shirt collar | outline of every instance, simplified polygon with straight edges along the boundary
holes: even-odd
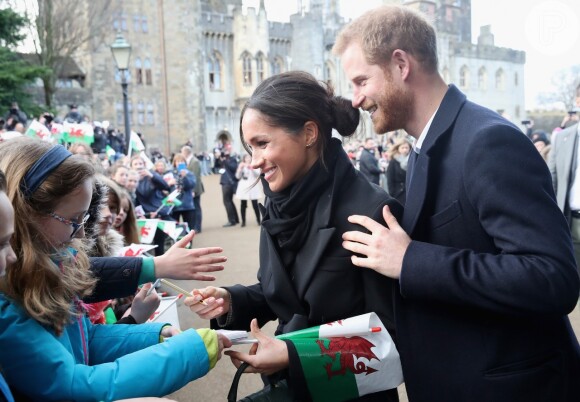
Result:
[[[421,133],[421,134],[413,146],[413,150],[418,154],[419,154],[423,143],[429,130],[435,116],[438,110],[438,107],[436,110],[430,118],[426,125]]]

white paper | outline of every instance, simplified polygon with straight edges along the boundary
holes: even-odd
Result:
[[[234,345],[239,344],[248,344],[257,343],[258,339],[248,338],[248,332],[244,331],[234,330],[227,330],[219,329],[221,330],[216,330],[216,332],[223,335],[229,339]]]

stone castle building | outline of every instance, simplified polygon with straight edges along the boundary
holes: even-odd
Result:
[[[123,117],[121,81],[109,48],[117,31],[132,45],[129,76],[129,112],[132,130],[141,132],[149,145],[167,153],[175,151],[189,139],[197,151],[213,149],[219,133],[231,136],[235,150],[241,150],[239,138],[239,118],[241,107],[262,80],[274,74],[290,70],[306,70],[321,80],[330,81],[339,95],[350,98],[352,93],[338,60],[330,53],[336,34],[347,21],[339,15],[339,0],[310,0],[308,10],[298,0],[295,14],[291,15],[289,23],[269,22],[263,0],[257,8],[242,9],[242,0],[188,0],[174,1],[152,0],[114,0],[115,9],[109,38],[91,44],[75,59],[85,74],[83,86],[88,94],[79,106],[81,110],[95,120],[109,120],[112,126],[123,129]],[[490,26],[482,27],[476,43],[471,42],[471,0],[414,0],[402,2],[405,6],[420,10],[434,21],[438,34],[439,64],[441,74],[447,82],[456,84],[472,100],[499,112],[516,122],[524,117],[524,52],[495,46]],[[372,124],[366,124],[367,134],[371,134]],[[384,0],[385,3],[401,3],[395,0]]]

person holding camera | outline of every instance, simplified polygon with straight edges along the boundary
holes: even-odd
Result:
[[[242,220],[241,226],[246,227],[246,212],[248,200],[251,201],[258,225],[261,224],[260,212],[258,206],[258,200],[264,196],[261,184],[259,180],[260,175],[260,171],[251,167],[251,155],[245,154],[242,161],[239,165],[235,175],[239,181],[235,195],[240,201],[241,218]]]
[[[564,126],[575,118],[576,123],[560,131],[553,139],[551,150],[549,156],[548,165],[552,176],[552,180],[558,205],[566,217],[570,226],[572,237],[577,268],[580,272],[579,261],[580,263],[580,174],[578,174],[578,155],[580,143],[578,138],[580,134],[580,126],[577,115],[573,113],[568,113],[567,117],[563,121]],[[580,84],[576,89],[576,95],[575,99],[576,107],[580,107]]]
[[[19,106],[17,102],[12,102],[11,106],[4,118],[6,125],[11,118],[12,127],[7,127],[7,130],[13,130],[17,123],[21,123],[24,126],[26,126],[28,119],[26,113],[20,110]]]
[[[179,222],[181,217],[187,224],[189,230],[193,230],[195,226],[195,207],[192,192],[196,185],[196,177],[192,172],[188,170],[185,157],[181,154],[176,154],[173,159],[173,171],[171,172],[175,180],[175,189],[179,191],[178,199],[182,204],[174,206],[171,213],[173,219]]]

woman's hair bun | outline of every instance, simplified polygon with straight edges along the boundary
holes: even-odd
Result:
[[[360,113],[359,109],[353,107],[351,101],[340,96],[334,96],[331,101],[332,125],[342,136],[347,137],[352,135],[355,133],[360,121]]]

